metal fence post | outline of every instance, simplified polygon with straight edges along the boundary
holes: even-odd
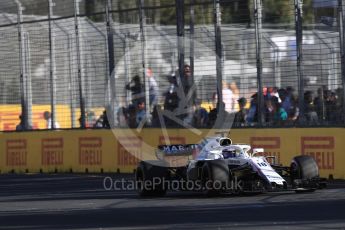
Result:
[[[31,58],[30,41],[30,37],[28,33],[24,33],[24,48],[23,46],[24,54],[24,63],[25,82],[24,82],[26,90],[25,95],[27,103],[27,113],[28,127],[32,127],[32,86],[31,67]]]
[[[339,24],[340,42],[341,64],[342,86],[343,90],[342,106],[343,112],[342,110],[343,117],[343,121],[345,125],[345,0],[338,0],[338,13],[339,17],[338,22],[339,20],[338,26]]]
[[[108,36],[105,37],[106,51],[105,49],[106,59],[107,61],[105,62],[106,74],[106,82],[107,92],[104,96],[105,105],[106,104],[111,104],[111,96],[112,98],[111,92],[111,88],[110,81],[111,75],[109,75],[110,71],[109,62],[109,51]],[[106,0],[105,3],[105,14],[106,12],[105,21],[105,25],[108,32],[108,26],[110,26],[110,22],[108,18],[109,16],[109,10],[113,9],[111,7],[110,9],[112,2],[110,2],[110,7],[108,1],[109,0]]]
[[[80,105],[80,113],[81,111],[80,124],[81,128],[85,128],[86,127],[85,106],[85,99],[83,90],[84,84],[84,74],[82,58],[83,58],[81,54],[82,49],[81,48],[81,43],[79,23],[79,4],[80,0],[74,0],[74,12],[75,28],[76,44],[77,56],[78,76],[79,91]]]
[[[264,99],[263,94],[262,73],[262,56],[261,52],[262,52],[261,48],[262,40],[262,4],[261,0],[254,0],[254,8],[255,28],[256,50],[256,54],[257,76],[257,88],[258,86],[257,95],[257,106],[258,122],[259,126],[262,126],[264,121]]]
[[[218,101],[217,106],[218,110],[218,114],[223,114],[224,109],[222,87],[224,63],[223,60],[223,56],[221,32],[221,19],[220,4],[220,0],[214,0],[214,18],[215,38],[216,58],[216,66],[217,86],[217,91]]]
[[[51,116],[51,128],[53,129],[57,128],[55,127],[56,113],[56,75],[55,54],[55,35],[53,25],[52,27],[53,7],[54,5],[53,0],[48,0],[48,21],[49,41],[49,47],[50,67],[50,72],[49,70],[50,76],[50,88]]]
[[[176,8],[177,32],[178,52],[178,66],[179,76],[181,79],[184,74],[184,69],[185,53],[184,38],[185,34],[184,25],[185,27],[184,12],[184,1],[182,0],[175,0]]]
[[[124,43],[124,49],[125,55],[124,59],[125,69],[126,83],[131,81],[131,67],[130,69],[131,63],[131,56],[130,45],[129,34],[127,33],[125,34]],[[131,94],[128,89],[127,91],[126,89],[126,102],[127,102],[126,106],[130,106],[129,105],[128,101],[129,102],[131,98]]]
[[[14,0],[17,6],[17,25],[18,33],[19,53],[20,77],[20,83],[21,103],[21,112],[22,120],[24,123],[24,128],[27,129],[29,128],[29,123],[28,114],[29,116],[28,105],[26,95],[26,87],[25,80],[26,82],[25,69],[25,59],[24,46],[25,48],[24,40],[24,36],[22,22],[22,14],[23,8],[21,2],[18,0]]]
[[[303,124],[305,116],[304,111],[304,85],[303,72],[302,67],[303,63],[302,42],[303,42],[302,25],[302,5],[301,0],[294,0],[295,12],[295,19],[296,41],[297,63],[298,90],[299,98],[298,104],[300,113],[299,116],[300,124]]]
[[[144,0],[138,0],[139,6],[140,36],[142,55],[142,72],[144,79],[145,99],[146,120],[149,124],[151,122],[150,115],[150,109],[149,90],[149,80],[146,73],[146,67],[147,69],[146,62],[147,59],[146,54],[146,45],[147,47],[146,40],[146,28],[145,30],[146,24],[146,18],[144,10],[144,6],[145,4]]]
[[[106,3],[106,16],[107,38],[107,51],[109,76],[110,89],[110,104],[109,109],[112,111],[108,111],[108,118],[113,127],[115,124],[115,115],[116,115],[115,111],[116,95],[116,91],[115,86],[116,88],[115,75],[115,65],[114,44],[114,33],[113,22],[112,13],[110,12],[112,8],[112,0],[107,0]]]
[[[190,59],[191,75],[193,80],[194,78],[194,59],[195,55],[194,50],[195,50],[194,43],[194,39],[195,27],[194,29],[195,19],[195,0],[190,0]]]
[[[241,74],[244,74],[245,72],[245,64],[248,59],[248,38],[247,40],[248,35],[246,33],[239,37],[240,49],[240,64]],[[249,85],[249,78],[245,77],[241,77],[240,80],[240,85]],[[248,95],[249,91],[248,87],[245,87],[241,89],[241,94],[246,95]]]
[[[72,128],[76,128],[77,127],[76,120],[76,97],[75,93],[74,93],[76,89],[75,82],[73,78],[73,41],[69,35],[68,36],[68,63],[69,61],[68,68],[69,79],[70,97],[71,116],[72,122],[71,120]]]

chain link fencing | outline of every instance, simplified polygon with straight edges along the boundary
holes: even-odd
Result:
[[[0,130],[5,131],[41,129],[105,128],[114,127],[169,127],[224,128],[222,121],[216,124],[216,120],[231,117],[232,127],[247,127],[344,126],[344,94],[345,76],[344,17],[345,1],[341,0],[247,0],[190,0],[186,1],[150,0],[36,0],[11,0],[0,3]]]

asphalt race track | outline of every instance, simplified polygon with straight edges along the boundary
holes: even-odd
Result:
[[[140,199],[134,191],[105,191],[103,182],[106,175],[0,175],[0,229],[107,229],[111,228],[124,229],[275,229],[291,228],[296,229],[345,229],[345,183],[337,181],[329,183],[329,188],[311,193],[296,194],[292,192],[286,192],[262,194],[254,196],[223,195],[215,198],[208,198],[198,193],[188,192],[169,192],[165,198]],[[114,180],[132,177],[128,175],[108,175]]]

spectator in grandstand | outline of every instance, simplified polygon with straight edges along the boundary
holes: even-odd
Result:
[[[149,86],[149,99],[150,107],[153,111],[154,106],[156,106],[158,102],[158,97],[159,91],[158,84],[154,76],[153,72],[151,68],[148,68],[147,70],[147,74]]]
[[[212,109],[209,113],[208,125],[206,125],[210,128],[214,127],[215,124],[217,119],[218,113],[217,107],[216,107]]]
[[[293,87],[289,86],[287,87],[286,88],[287,96],[290,97],[291,100],[292,97],[295,93],[295,89]]]
[[[229,113],[235,112],[234,111],[234,98],[232,90],[229,87],[227,82],[225,81],[223,81],[222,84],[222,91],[223,101],[225,105],[225,110]]]
[[[24,131],[25,129],[25,125],[22,115],[19,115],[20,122],[16,127],[16,131]]]
[[[345,100],[343,90],[345,89],[339,88],[337,90],[336,88],[337,105],[337,111],[341,111],[343,112],[336,113],[337,115],[337,123],[343,123],[344,121],[345,115],[345,111],[343,111],[343,108],[344,98]]]
[[[153,109],[152,116],[151,127],[152,127],[156,128],[161,126],[161,122],[160,120],[159,113],[162,113],[161,108],[159,105],[156,105]],[[163,117],[162,118],[163,120]]]
[[[298,99],[297,95],[292,95],[291,98],[291,102],[290,113],[288,115],[289,124],[294,125],[295,125],[299,117],[300,109],[299,111],[298,103]]]
[[[246,119],[248,111],[245,107],[247,103],[247,100],[243,97],[239,99],[238,98],[239,111],[235,114],[234,123],[234,127],[241,127],[246,126]]]
[[[283,108],[284,109],[286,113],[290,113],[291,101],[290,95],[289,95],[287,90],[283,89],[279,89],[278,91],[279,97],[281,101],[280,104],[281,102],[281,108]]]
[[[25,127],[25,123],[22,115],[19,115],[19,118],[20,122],[16,127],[16,131],[19,131],[32,130],[32,125],[31,127],[28,123],[28,127]]]
[[[136,108],[133,104],[129,105],[128,110],[128,127],[131,128],[135,128],[137,127],[136,116],[137,116],[136,112]]]
[[[201,107],[201,101],[200,99],[196,99],[195,111],[193,117],[192,124],[194,127],[201,128],[206,128],[208,123],[208,113],[205,108]]]
[[[265,98],[265,120],[268,125],[271,125],[274,121],[274,116],[276,109],[276,107],[275,102],[278,101],[278,98],[274,96],[269,97],[271,98]]]
[[[143,85],[139,76],[140,75],[135,75],[131,81],[131,82],[126,85],[126,89],[131,91],[132,93],[132,102],[134,106],[137,106],[139,101],[143,100],[144,96],[144,85]]]
[[[217,93],[213,93],[212,99],[213,105],[213,110],[212,108],[208,115],[208,127],[221,128],[225,126],[229,127],[232,125],[233,121],[231,118],[230,114],[225,110],[225,106],[224,102],[222,102],[219,104],[218,105],[218,100]]]
[[[231,112],[235,112],[239,110],[239,105],[238,101],[240,96],[240,92],[237,86],[236,82],[232,82],[230,85],[230,90],[232,91],[233,95],[233,103],[232,101],[233,105],[232,104],[233,111]]]
[[[263,87],[263,91],[264,99],[266,99],[270,97],[270,90],[273,88],[269,87],[265,87],[267,86]]]
[[[180,83],[178,87],[177,93],[179,98],[179,114],[180,112],[179,118],[184,121],[183,122],[183,123],[191,125],[193,117],[193,107],[195,103],[197,96],[196,86],[194,83],[193,77],[191,73],[191,67],[185,63],[183,71],[183,76],[180,76]]]
[[[272,97],[272,103],[274,103],[275,112],[274,113],[274,124],[277,125],[282,125],[286,124],[287,118],[288,120],[288,115],[284,108],[283,109],[282,103],[280,103],[276,97]]]
[[[257,93],[256,93],[251,96],[251,99],[250,106],[247,116],[247,122],[249,123],[253,123],[258,122],[258,118],[257,103],[257,95],[258,97]]]
[[[104,119],[103,115],[104,114],[100,115],[100,116],[96,121],[93,126],[93,128],[103,128],[103,117]],[[79,120],[81,123],[81,118]]]
[[[95,115],[96,114],[92,111],[87,111],[86,114],[86,128],[90,128],[94,127],[95,122],[97,121]]]
[[[184,101],[184,103],[188,106],[192,106],[196,103],[195,102],[197,95],[196,86],[195,86],[193,77],[191,73],[191,68],[190,66],[186,64],[184,67],[183,76],[181,76],[181,84],[184,94],[184,98],[182,98],[182,95],[179,95],[181,101],[185,100]]]
[[[55,120],[54,125],[53,123],[53,128],[52,125],[51,113],[49,111],[45,111],[43,114],[43,116],[46,121],[46,128],[49,129],[59,129],[60,127],[59,123]]]
[[[104,112],[96,119],[95,119],[89,116],[95,116],[94,112],[86,112],[86,117],[85,115],[86,120],[86,124],[85,128],[110,128],[110,126],[108,122],[108,117],[107,119],[106,111],[102,111]],[[82,118],[80,116],[79,120],[80,126],[81,128],[81,122]]]
[[[234,95],[233,91],[230,89],[229,84],[225,81],[223,81],[222,84],[222,93],[223,101],[225,108],[224,108],[227,113],[234,113],[238,110],[234,109],[239,106],[237,106],[238,95]],[[216,107],[217,105],[218,97],[217,93],[214,93],[213,98],[213,107]],[[236,91],[236,89],[234,86],[233,87]]]
[[[103,118],[102,127],[105,128],[110,128],[110,125],[108,117],[107,112],[108,111],[104,110],[102,116],[103,114]]]
[[[267,91],[267,98],[273,97],[273,96],[277,97],[279,102],[281,102],[281,100],[279,96],[278,89],[277,87],[269,87]]]
[[[217,119],[217,115],[218,111],[217,109],[218,99],[216,91],[214,94],[213,92],[212,99],[212,106],[213,106],[209,113],[209,119],[208,123],[209,123],[208,125],[209,127],[213,127]],[[225,108],[225,105],[224,106]]]
[[[179,102],[179,97],[177,91],[178,89],[176,76],[174,75],[173,75],[169,77],[169,79],[170,85],[168,89],[164,94],[165,98],[164,103],[164,110],[168,111],[173,112],[178,108]],[[176,126],[176,123],[170,119],[165,116],[164,119],[165,119],[165,123],[167,127],[172,127]]]
[[[318,120],[318,116],[316,112],[315,106],[313,102],[313,93],[310,91],[306,91],[304,94],[304,110],[305,116],[307,123],[307,124],[312,125],[317,125],[319,124]]]
[[[337,119],[337,98],[335,93],[330,91],[326,91],[325,95],[326,97],[325,103],[326,113],[326,120],[331,124],[335,123]]]
[[[176,78],[175,76],[171,76],[170,75],[169,80],[170,85],[168,90],[164,93],[165,99],[164,104],[164,108],[165,110],[174,111],[178,106],[179,98],[177,92],[177,83]]]
[[[326,119],[325,102],[325,97],[324,92],[325,92],[323,88],[318,88],[317,92],[317,96],[314,100],[313,103],[315,106],[315,110],[318,116],[319,121],[322,122]]]
[[[127,108],[123,107],[120,107],[117,111],[117,126],[120,127],[125,127],[127,126],[128,116],[128,112]]]
[[[267,87],[263,87],[263,93],[265,100],[268,96],[268,88]]]
[[[144,101],[140,101],[138,104],[137,108],[136,117],[136,122],[137,126],[141,124],[141,123],[145,121],[146,117],[145,103]]]

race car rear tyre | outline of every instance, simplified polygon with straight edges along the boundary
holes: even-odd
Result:
[[[202,181],[204,189],[204,193],[208,196],[218,195],[228,184],[229,182],[229,169],[227,163],[223,160],[214,160],[210,161],[205,161],[205,162],[202,168]]]
[[[146,162],[142,161],[137,168],[135,177],[137,183],[136,183],[139,195],[139,196],[143,197],[154,196],[164,196],[166,193],[166,188],[164,185],[164,181],[167,175],[167,170],[165,167],[152,164],[152,162]]]
[[[318,177],[319,179],[319,171],[318,166],[315,160],[311,156],[301,155],[302,156],[298,156],[294,157],[290,167],[291,180],[294,188],[303,188],[300,190],[296,190],[296,192],[309,192],[314,191],[316,186],[318,185],[314,182]]]

